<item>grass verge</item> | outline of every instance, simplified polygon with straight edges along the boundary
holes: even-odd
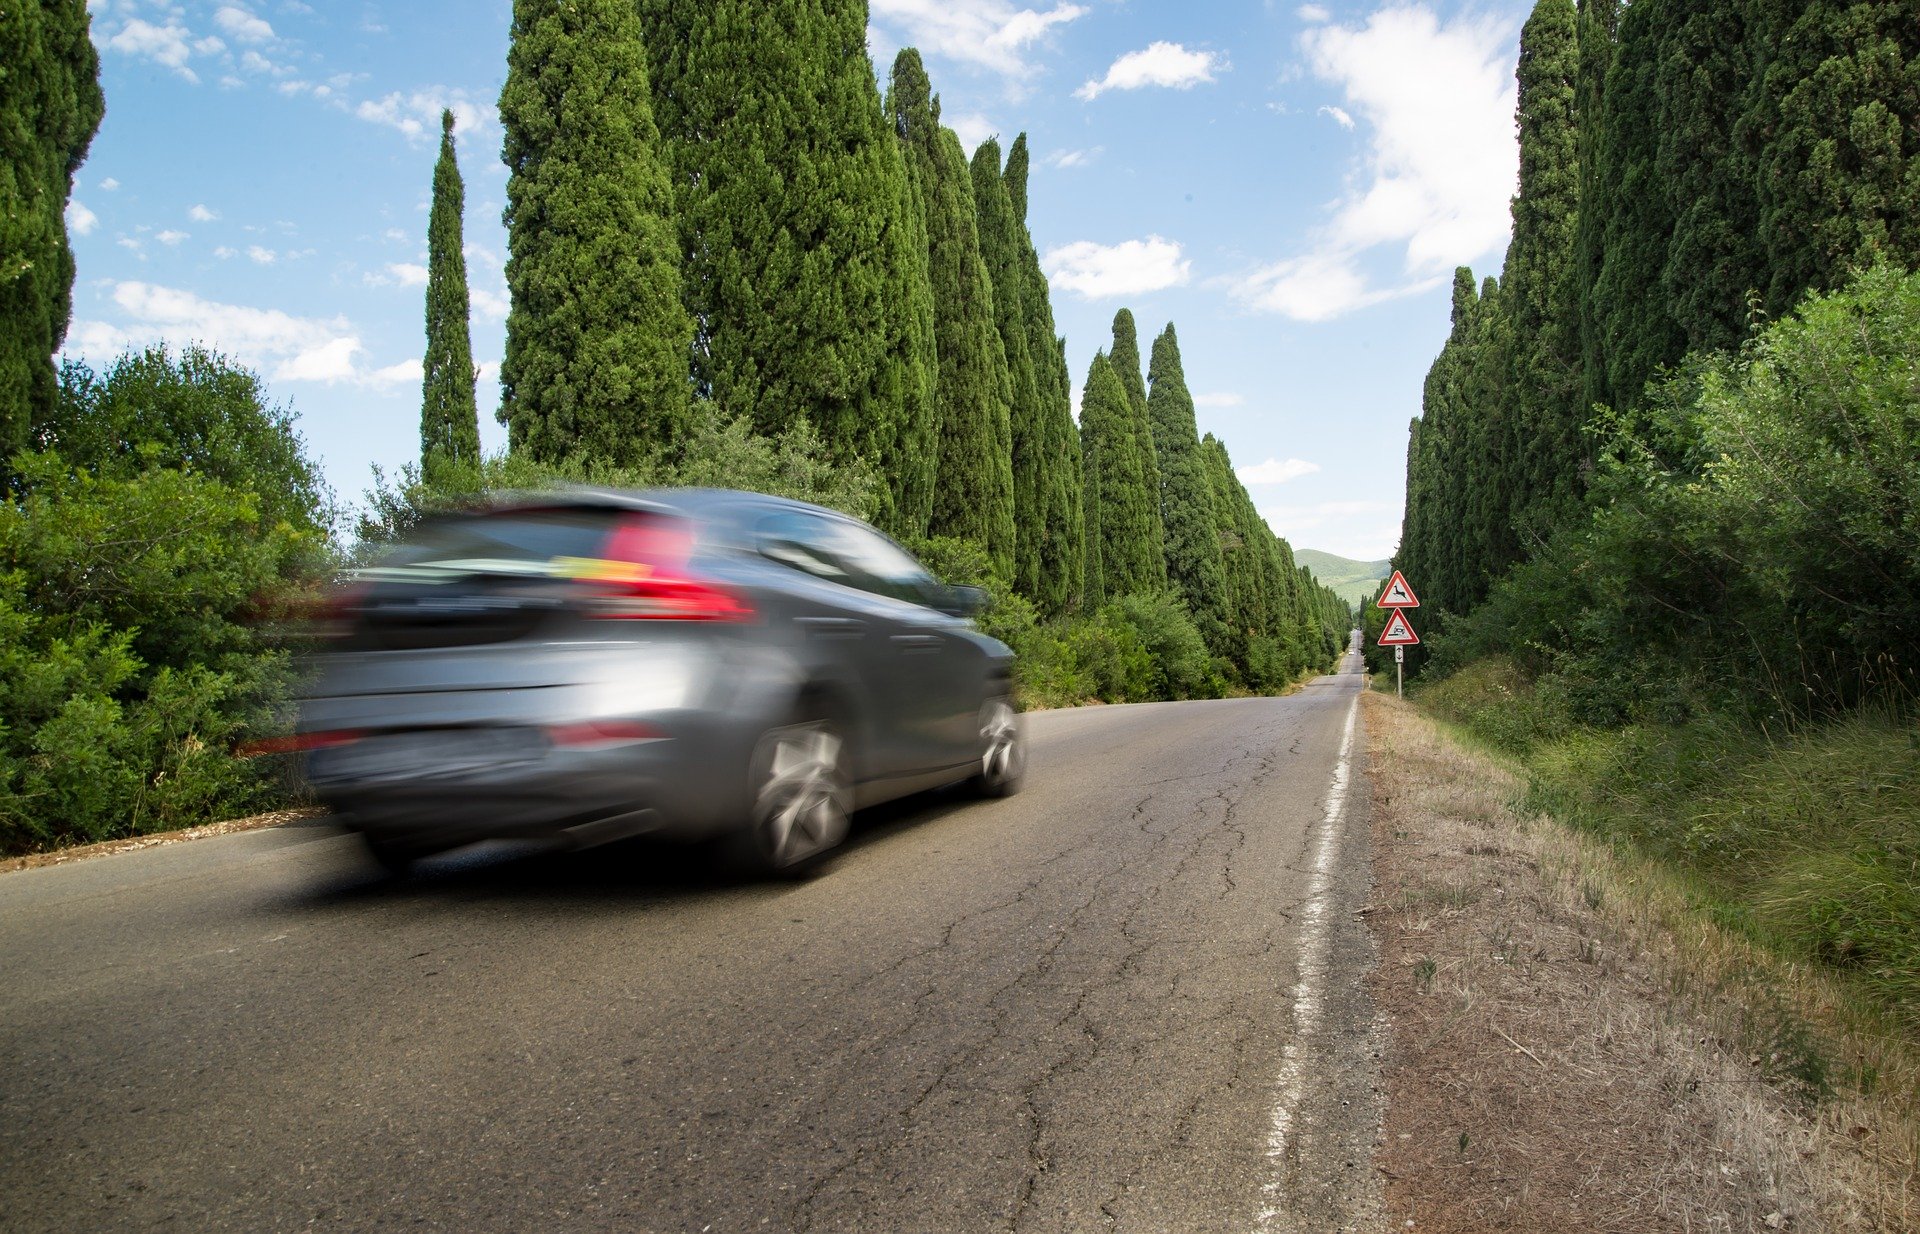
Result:
[[[1896,1023],[1846,978],[1781,956],[1704,910],[1688,878],[1538,813],[1518,769],[1387,695],[1366,697],[1377,887],[1370,915],[1382,942],[1374,996],[1389,1022],[1388,1111],[1380,1157],[1394,1227],[1433,1230],[1553,1229],[1920,1230],[1920,1058]]]

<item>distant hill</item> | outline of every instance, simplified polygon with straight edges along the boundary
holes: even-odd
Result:
[[[1310,569],[1316,578],[1354,605],[1364,606],[1376,597],[1390,569],[1390,560],[1362,562],[1311,549],[1297,549],[1294,553],[1295,562]]]

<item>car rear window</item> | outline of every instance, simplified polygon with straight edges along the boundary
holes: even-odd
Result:
[[[426,524],[379,562],[380,567],[429,567],[458,572],[491,573],[543,572],[558,559],[598,557],[618,516],[614,511],[582,509],[526,510],[446,519]]]

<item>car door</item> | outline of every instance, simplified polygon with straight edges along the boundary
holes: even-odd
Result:
[[[982,703],[983,657],[977,644],[966,636],[967,622],[932,607],[940,586],[915,559],[887,537],[865,525],[849,520],[840,523],[834,548],[849,569],[853,585],[873,594],[883,607],[878,610],[892,657],[889,691],[896,714],[908,731],[914,771],[933,770],[971,762],[977,754],[979,709]]]

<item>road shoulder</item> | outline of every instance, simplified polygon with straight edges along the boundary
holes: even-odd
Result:
[[[1421,1230],[1904,1229],[1911,1203],[1835,1121],[1835,1111],[1792,1091],[1791,1040],[1763,1056],[1702,1006],[1720,991],[1694,993],[1661,914],[1636,892],[1633,872],[1551,820],[1519,814],[1520,784],[1497,763],[1460,748],[1406,703],[1373,692],[1365,696],[1376,886],[1369,913],[1381,954],[1372,985],[1388,1036],[1382,1076],[1387,1105],[1377,1167],[1386,1180],[1388,1228]]]

